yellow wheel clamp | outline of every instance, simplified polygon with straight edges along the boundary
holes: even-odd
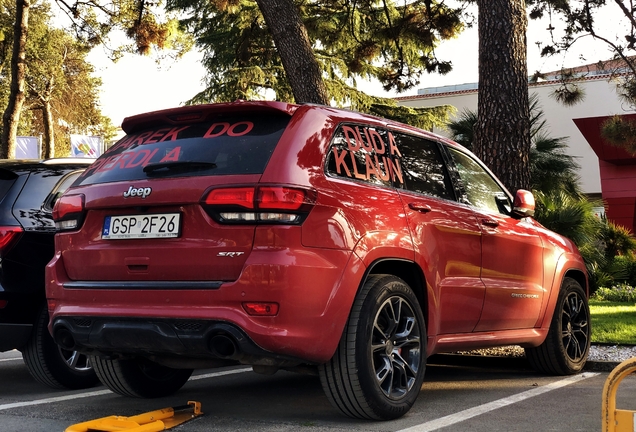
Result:
[[[134,432],[150,432],[167,430],[199,416],[203,415],[200,402],[192,401],[188,401],[187,405],[174,407],[170,407],[141,414],[128,417],[114,415],[76,424],[67,428],[64,432],[113,432],[117,431]]]
[[[616,409],[616,396],[619,384],[626,377],[631,374],[636,372],[636,357],[621,362],[609,375],[605,383],[602,396],[602,432],[636,432],[636,411]]]

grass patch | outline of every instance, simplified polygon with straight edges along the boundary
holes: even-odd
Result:
[[[636,304],[632,303],[614,302],[590,300],[590,307],[592,330],[592,343],[629,344],[636,345]]]

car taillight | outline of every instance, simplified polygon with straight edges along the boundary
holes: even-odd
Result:
[[[0,226],[0,256],[4,255],[10,248],[12,246],[23,231],[22,227],[16,226]]]
[[[290,210],[298,210],[305,202],[306,194],[306,190],[287,187],[259,187],[257,197],[259,209]]]
[[[79,194],[75,195],[63,195],[56,203],[53,210],[53,217],[56,229],[61,230],[69,230],[78,229],[82,224],[84,216],[84,200],[85,198],[83,194]]]
[[[316,193],[312,190],[296,187],[277,185],[265,185],[261,186],[250,186],[232,187],[212,189],[204,196],[202,204],[211,216],[219,223],[259,223],[282,224],[299,224],[303,222],[309,212],[316,202]]]
[[[233,188],[213,189],[208,195],[205,200],[206,204],[209,204],[219,206],[238,206],[252,209],[254,206],[254,200],[255,188],[251,187],[247,188],[241,187],[243,188]]]

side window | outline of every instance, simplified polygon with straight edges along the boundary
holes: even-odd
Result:
[[[465,194],[463,200],[469,204],[480,209],[496,213],[509,214],[511,210],[511,203],[506,193],[491,176],[479,163],[466,154],[457,150],[452,148],[448,148],[461,181]]]
[[[13,206],[12,212],[23,226],[25,230],[43,230],[54,229],[54,225],[52,217],[51,210],[48,206],[52,191],[60,184],[60,182],[68,172],[68,168],[55,165],[44,167],[31,170],[28,178]]]
[[[425,139],[413,136],[396,133],[395,136],[396,143],[402,155],[402,167],[404,175],[405,187],[407,190],[442,198],[453,200],[455,199],[449,176],[443,159],[439,149],[436,143]]]
[[[398,151],[391,133],[381,129],[367,126],[346,124],[340,126],[334,135],[327,158],[327,175],[360,181],[383,186],[390,186],[394,183],[403,183],[402,169],[400,164]]]

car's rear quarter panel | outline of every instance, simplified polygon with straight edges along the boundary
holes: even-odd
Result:
[[[331,249],[355,253],[346,267],[342,267],[342,280],[336,285],[321,284],[318,279],[309,279],[310,290],[324,291],[329,301],[324,304],[323,325],[327,325],[331,333],[329,343],[325,345],[326,352],[334,352],[346,323],[352,304],[364,278],[365,270],[377,260],[386,259],[414,260],[412,241],[401,200],[395,189],[325,176],[326,157],[335,130],[342,123],[367,125],[385,127],[383,122],[353,113],[344,116],[341,111],[300,107],[282,137],[262,178],[263,183],[287,183],[308,186],[318,191],[316,205],[302,226],[302,247],[320,254],[325,254]],[[294,121],[297,117],[303,121]]]

